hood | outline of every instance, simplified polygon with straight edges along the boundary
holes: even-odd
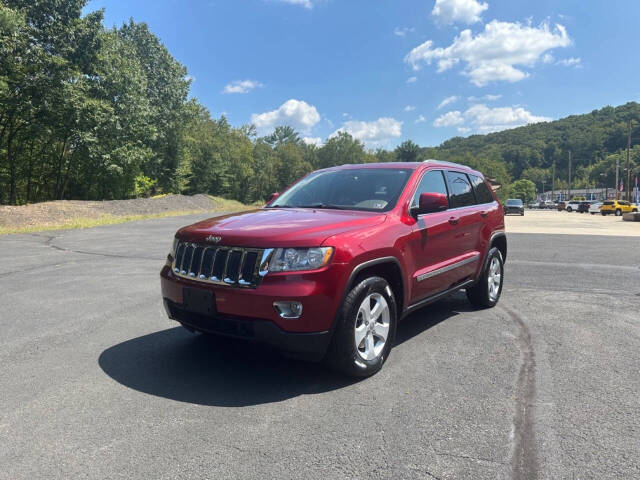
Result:
[[[319,246],[327,238],[338,234],[368,227],[384,222],[386,215],[376,212],[343,211],[337,210],[286,208],[265,208],[256,210],[227,215],[208,219],[180,229],[177,236],[188,241],[201,242],[210,235],[222,237],[219,245],[264,248],[275,247],[292,247]]]

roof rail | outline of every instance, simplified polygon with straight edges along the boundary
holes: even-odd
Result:
[[[436,163],[442,165],[446,165],[454,167],[459,167],[470,168],[466,166],[458,163],[457,163],[432,159],[428,159],[423,161],[423,163]]]

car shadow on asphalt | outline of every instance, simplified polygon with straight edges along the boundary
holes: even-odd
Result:
[[[182,327],[176,327],[128,340],[104,350],[97,361],[106,374],[123,385],[138,391],[178,401],[204,405],[227,407],[241,407],[282,401],[300,395],[321,393],[346,387],[360,381],[329,370],[321,363],[309,363],[287,358],[266,346],[239,340],[190,333]],[[466,301],[454,297],[413,313],[399,324],[395,344],[398,346],[467,308]]]

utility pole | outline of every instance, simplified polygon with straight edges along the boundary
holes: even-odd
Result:
[[[555,181],[555,159],[552,164],[552,196],[551,200],[554,201],[555,201],[554,193]]]
[[[630,162],[630,154],[631,132],[631,119],[629,119],[628,124],[628,132],[627,155],[627,171],[626,194],[626,200],[630,202],[631,201],[630,186],[630,177],[631,173]]]
[[[619,200],[619,157],[620,156],[616,155],[616,182],[615,186],[616,196],[616,200]]]
[[[572,157],[572,153],[573,152],[569,151],[568,168],[568,182],[569,180],[568,189],[568,200],[571,200],[571,185],[572,187],[571,180],[571,167]]]

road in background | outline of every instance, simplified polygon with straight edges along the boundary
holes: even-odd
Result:
[[[160,299],[158,275],[177,227],[202,216],[160,219],[84,230],[0,237],[0,392],[0,479],[57,478],[409,478],[413,479],[640,478],[640,412],[637,395],[640,390],[640,252],[637,238],[522,234],[510,234],[505,288],[498,308],[473,312],[462,294],[415,313],[399,326],[397,344],[383,370],[372,378],[357,382],[327,371],[320,366],[292,361],[260,346],[190,334],[166,318]]]

